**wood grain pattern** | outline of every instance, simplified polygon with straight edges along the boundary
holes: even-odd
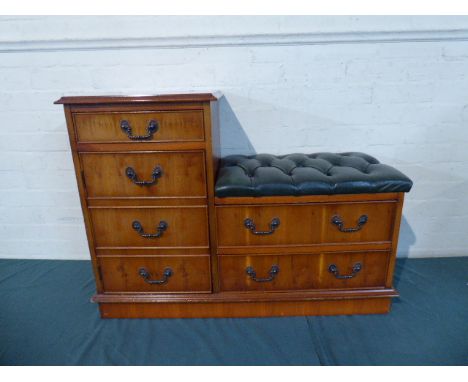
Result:
[[[316,254],[272,255],[237,256],[224,255],[219,257],[219,271],[221,283],[221,290],[226,291],[275,290],[337,289],[354,288],[385,287],[389,251],[373,252],[327,253]],[[270,276],[269,271],[275,264],[280,270],[271,282],[257,282],[247,275],[246,270],[249,266],[253,268],[259,278],[266,278]],[[335,264],[338,268],[341,275],[348,275],[352,273],[352,268],[357,263],[362,264],[362,268],[352,279],[338,279],[327,270],[331,264]]]
[[[88,208],[99,207],[144,207],[159,206],[163,207],[176,206],[206,206],[206,197],[196,196],[172,197],[173,196],[151,197],[139,197],[129,196],[123,197],[87,197]]]
[[[77,151],[82,152],[124,152],[133,151],[131,152],[140,151],[174,151],[197,150],[205,150],[205,142],[189,141],[191,142],[165,142],[143,141],[136,141],[134,142],[123,142],[117,143],[113,142],[97,143],[77,143],[76,145]]]
[[[380,201],[375,203],[352,203],[330,204],[324,205],[322,225],[322,243],[377,242],[386,242],[391,241],[396,210],[397,203]],[[358,226],[358,219],[363,215],[367,216],[368,220],[358,232],[341,232],[337,225],[332,223],[332,217],[339,216],[344,222],[343,228],[354,228]]]
[[[204,108],[206,135],[206,154],[207,166],[206,165],[207,176],[208,212],[210,244],[211,260],[212,267],[211,271],[212,277],[212,287],[214,292],[219,292],[219,281],[217,269],[218,264],[217,255],[217,231],[216,233],[217,222],[215,210],[215,197],[214,190],[221,148],[220,138],[219,115],[218,102],[210,102],[210,104],[205,104]]]
[[[79,153],[82,162],[88,198],[97,197],[183,197],[197,196],[206,197],[206,190],[205,163],[203,151],[194,152],[190,151],[171,151],[167,152],[133,152],[100,154],[92,153]],[[152,181],[153,170],[158,166],[161,170],[161,175],[154,184],[145,186],[135,184],[126,174],[126,169],[130,167],[134,169],[139,181]]]
[[[203,206],[180,206],[178,207],[149,207],[91,208],[91,215],[93,224],[96,247],[209,247],[207,209]],[[164,220],[167,224],[167,228],[159,238],[143,238],[132,226],[133,221],[139,221],[146,233],[156,233],[158,224]]]
[[[264,291],[234,292],[204,293],[191,294],[189,293],[171,294],[163,294],[141,293],[136,294],[120,293],[114,293],[98,294],[93,297],[91,301],[101,303],[164,303],[203,303],[232,302],[239,303],[262,302],[275,301],[273,302],[288,301],[299,302],[303,301],[328,300],[334,300],[371,298],[374,299],[380,298],[399,297],[398,292],[393,288],[369,288],[365,289],[316,290]]]
[[[127,303],[100,303],[101,318],[202,318],[249,317],[270,317],[330,315],[375,314],[382,314],[390,312],[391,298],[363,298],[361,299],[333,300],[290,302],[286,301],[276,302],[275,301],[242,303],[228,302],[185,304],[181,303],[149,304]]]
[[[95,251],[97,257],[158,257],[166,257],[176,255],[190,256],[205,255],[209,254],[208,248],[204,247],[167,247],[163,248],[145,247],[138,247],[136,248],[97,248]]]
[[[279,204],[294,204],[327,203],[355,202],[364,201],[377,201],[381,200],[386,201],[398,201],[400,193],[376,193],[372,194],[343,194],[321,195],[293,196],[273,196],[251,197],[216,197],[215,200],[216,205],[235,205],[239,204],[244,205]]]
[[[321,233],[320,229],[322,212],[320,206],[302,205],[266,206],[268,205],[256,206],[245,206],[237,205],[234,207],[225,206],[216,208],[218,224],[218,247],[240,246],[251,247],[255,246],[278,245],[291,245],[313,243],[319,243]],[[247,218],[252,219],[256,226],[256,230],[261,231],[266,231],[270,229],[270,224],[274,218],[280,218],[280,226],[270,235],[255,235],[250,230],[245,227],[244,223]]]
[[[396,263],[397,254],[398,248],[398,244],[402,214],[404,198],[404,193],[400,193],[398,197],[398,202],[395,216],[394,221],[394,225],[392,235],[392,246],[391,255],[389,259],[388,270],[387,275],[386,286],[390,288],[393,284],[393,280],[394,270]]]
[[[211,286],[209,256],[191,256],[187,257],[179,256],[172,256],[168,257],[101,257],[99,261],[100,273],[102,277],[104,291],[109,292],[145,292],[158,293],[181,292],[211,292]],[[164,269],[170,268],[172,272],[171,276],[167,278],[167,282],[163,284],[149,284],[139,274],[139,268],[146,268],[151,276],[151,280],[160,280],[164,279],[163,274]]]
[[[217,249],[218,255],[239,255],[270,254],[282,254],[286,253],[297,254],[315,254],[325,252],[345,252],[354,251],[385,250],[390,250],[392,247],[392,243],[388,242],[371,242],[367,243],[343,243],[321,244],[323,243],[306,245],[284,245],[262,246],[255,246],[247,247],[243,246],[235,247],[222,247]]]
[[[170,141],[200,141],[204,140],[203,118],[203,111],[180,111],[169,111],[137,112],[128,113],[118,112],[96,113],[75,113],[73,117],[77,135],[78,142],[125,142],[123,143],[135,142],[135,140],[131,140],[121,128],[121,122],[124,120],[128,121],[132,129],[132,135],[146,135],[149,123],[153,120],[157,122],[158,128],[151,138],[143,141],[165,142]]]
[[[69,105],[64,105],[64,109],[67,127],[75,172],[76,179],[79,192],[80,203],[83,215],[86,233],[88,241],[88,247],[90,252],[93,268],[93,272],[96,282],[97,293],[101,293],[103,290],[101,279],[98,270],[98,264],[95,249],[95,245],[94,241],[92,223],[86,200],[86,189],[82,172],[81,162],[77,150],[76,137],[73,124],[72,113]]]
[[[171,111],[191,111],[189,110],[198,111],[203,110],[204,105],[208,102],[200,101],[202,102],[194,101],[190,101],[186,102],[158,102],[126,103],[111,103],[81,104],[67,104],[73,114],[82,113],[121,113],[125,112],[132,113],[149,112],[160,111],[164,112]]]

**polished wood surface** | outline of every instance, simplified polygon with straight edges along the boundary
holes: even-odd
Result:
[[[135,152],[96,154],[98,153],[80,153],[80,158],[82,162],[88,198],[99,197],[182,197],[198,196],[206,197],[205,159],[203,151],[165,151],[161,152]],[[155,168],[160,168],[161,174],[152,185],[137,185],[126,174],[127,168],[132,168],[137,176],[137,181],[153,181],[152,174]]]
[[[217,218],[218,222],[217,228],[218,242],[218,247],[241,246],[249,247],[256,246],[287,245],[314,243],[320,242],[320,237],[321,233],[320,229],[322,212],[320,206],[306,205],[295,205],[273,206],[264,205],[260,206],[245,206],[237,205],[233,207],[224,206],[222,207],[216,207]],[[256,235],[245,226],[245,220],[250,219],[254,222],[257,231],[266,231],[270,230],[270,224],[274,218],[280,218],[280,223],[273,233],[268,235]]]
[[[326,243],[377,242],[386,242],[391,241],[396,208],[397,204],[394,202],[386,202],[385,201],[370,203],[352,203],[330,204],[324,204],[322,232],[322,242]],[[363,215],[367,216],[368,220],[359,231],[353,232],[342,232],[337,225],[332,223],[332,217],[337,216],[343,220],[343,229],[356,228],[358,225],[358,220]]]
[[[102,283],[98,269],[98,263],[95,250],[95,245],[92,230],[92,224],[89,212],[87,207],[86,194],[86,189],[83,176],[82,175],[82,168],[77,149],[76,137],[73,122],[72,114],[70,105],[64,105],[64,109],[67,126],[75,173],[83,215],[90,254],[93,267],[93,272],[95,279],[97,293],[101,293],[103,289],[102,287]]]
[[[154,257],[100,257],[99,262],[100,272],[103,282],[103,287],[105,292],[145,292],[158,293],[181,292],[210,292],[211,288],[209,255],[204,256],[194,256],[184,257],[180,256]],[[171,272],[171,276],[167,277],[167,282],[160,284],[149,284],[139,273],[140,268],[144,268],[150,273],[150,280],[164,280],[163,270],[170,268]]]
[[[398,196],[398,202],[397,206],[396,211],[392,236],[392,245],[391,256],[389,261],[386,284],[387,287],[391,287],[393,284],[393,278],[397,255],[399,234],[400,230],[400,226],[402,217],[403,204],[404,200],[404,193],[400,193]]]
[[[322,195],[292,196],[273,196],[251,197],[215,197],[215,205],[250,205],[273,204],[298,204],[329,203],[351,202],[370,201],[398,201],[400,197],[401,193],[377,193],[373,194],[344,194]]]
[[[169,94],[147,95],[137,95],[133,96],[129,95],[94,96],[65,96],[54,102],[56,104],[70,104],[74,105],[89,104],[138,104],[153,103],[155,102],[160,103],[169,102],[167,103],[182,102],[196,102],[215,101],[221,97],[221,94],[215,93],[185,93],[183,94]]]
[[[142,206],[140,207],[122,207],[118,208],[96,207],[91,208],[91,215],[93,223],[96,247],[209,247],[207,211],[206,206],[186,206],[156,207]],[[158,238],[144,238],[132,227],[133,221],[138,221],[144,229],[144,233],[155,234],[159,223],[163,221],[167,223],[167,228]]]
[[[98,294],[92,297],[92,301],[102,303],[126,303],[130,302],[139,303],[169,303],[173,302],[200,303],[206,303],[229,302],[242,303],[262,301],[262,302],[273,301],[277,302],[284,301],[292,301],[296,302],[320,300],[333,300],[371,298],[378,298],[399,297],[398,292],[393,288],[368,288],[366,289],[317,290],[264,291],[230,292],[186,294],[182,293],[174,294],[160,293],[141,293],[137,294],[119,293],[112,293]]]
[[[241,317],[302,316],[332,315],[375,314],[382,314],[390,312],[391,298],[362,298],[360,299],[305,301],[298,302],[280,301],[282,302],[268,301],[243,303],[229,302],[205,303],[165,303],[161,304],[147,303],[100,303],[101,318],[210,318]]]
[[[82,143],[78,142],[76,146],[79,152],[109,152],[146,151],[148,152],[153,151],[171,151],[200,150],[205,150],[206,143],[202,141],[178,142],[165,142],[143,141],[136,141],[134,142],[123,142],[117,143],[113,142],[99,143]]]
[[[149,207],[153,206],[166,207],[175,206],[173,207],[184,206],[206,206],[207,198],[204,196],[193,196],[175,197],[171,196],[151,197],[153,196],[145,197],[124,196],[120,197],[87,197],[87,203],[89,208],[110,207]]]
[[[392,247],[392,243],[388,242],[374,243],[376,242],[370,242],[368,243],[339,243],[323,244],[323,243],[303,245],[284,245],[262,246],[253,246],[247,247],[243,246],[235,247],[219,247],[217,250],[218,255],[241,255],[266,254],[264,253],[273,254],[291,253],[298,254],[318,253],[334,251],[342,252],[360,250],[366,251],[371,250],[390,250]]]
[[[201,141],[204,139],[203,118],[203,112],[201,111],[165,111],[143,112],[123,113],[119,112],[97,113],[78,113],[74,114],[74,123],[77,133],[78,142],[133,142],[121,128],[121,121],[128,121],[132,130],[132,135],[139,135],[143,136],[147,134],[147,128],[151,121],[155,121],[158,126],[152,137],[145,141],[165,142],[170,141]]]
[[[389,252],[385,251],[377,252],[324,253],[318,254],[270,255],[238,256],[223,255],[219,257],[219,271],[221,283],[221,290],[226,291],[275,290],[339,289],[352,288],[384,287],[385,284]],[[330,265],[336,265],[341,276],[351,275],[353,266],[359,262],[363,268],[351,279],[338,279],[328,270]],[[246,268],[251,267],[255,270],[257,278],[271,278],[270,271],[273,266],[277,266],[279,271],[272,281],[254,281],[246,272]]]
[[[95,250],[97,257],[157,257],[161,256],[166,257],[176,255],[188,256],[209,255],[209,249],[205,247],[136,247],[124,248],[120,247],[104,248],[100,247]]]
[[[217,252],[217,222],[215,210],[215,195],[214,191],[218,167],[221,155],[220,129],[219,120],[219,111],[217,103],[211,101],[210,104],[205,104],[204,108],[206,136],[207,146],[206,145],[207,163],[207,188],[208,198],[210,241],[212,284],[212,288],[215,293],[219,291],[219,280],[217,268],[218,267]]]
[[[240,247],[290,245],[302,245],[322,243],[339,243],[390,242],[392,234],[392,229],[396,206],[396,202],[344,203],[337,204],[298,204],[276,205],[252,205],[216,206],[218,221],[218,247]],[[369,219],[358,232],[341,232],[337,226],[332,223],[332,217],[341,216],[345,228],[352,228],[357,226],[358,218],[365,214]],[[266,235],[257,235],[245,227],[245,219],[251,219],[255,224],[257,231],[269,231],[271,222],[274,218],[278,218],[280,223],[273,233]]]

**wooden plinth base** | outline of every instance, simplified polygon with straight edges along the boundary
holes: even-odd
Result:
[[[372,297],[367,298],[291,301],[246,301],[234,302],[230,301],[200,302],[100,302],[99,305],[102,318],[213,318],[242,317],[295,316],[373,314],[382,314],[390,312],[391,302],[391,297]]]

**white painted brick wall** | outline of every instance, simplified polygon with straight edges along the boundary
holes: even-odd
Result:
[[[406,199],[400,239],[399,256],[468,256],[468,40],[437,37],[447,31],[460,30],[467,26],[467,17],[355,17],[187,18],[161,17],[157,18],[1,17],[0,22],[0,247],[0,258],[23,258],[87,259],[89,255],[62,108],[51,103],[63,95],[126,94],[221,90],[226,98],[221,102],[222,154],[258,152],[282,153],[328,151],[364,151],[400,169],[413,179],[414,187]],[[391,42],[371,42],[307,44],[248,44],[249,36],[260,34],[346,33],[367,32],[396,31]],[[186,45],[172,48],[81,49],[72,41],[92,39],[161,38],[183,37]],[[242,34],[250,35],[230,46],[219,44],[191,47],[191,36],[233,36]],[[429,29],[433,41],[398,40],[400,33]],[[60,40],[71,49],[46,48],[51,40]],[[14,51],[21,43],[28,47],[23,51]]]

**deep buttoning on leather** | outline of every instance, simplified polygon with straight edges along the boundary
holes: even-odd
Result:
[[[366,193],[409,192],[412,186],[412,181],[406,176],[395,168],[381,163],[375,158],[367,154],[356,152],[324,153],[304,154],[298,153],[278,156],[270,154],[242,155],[233,155],[222,158],[215,189],[216,196],[220,197],[239,196],[269,196],[347,194]]]

